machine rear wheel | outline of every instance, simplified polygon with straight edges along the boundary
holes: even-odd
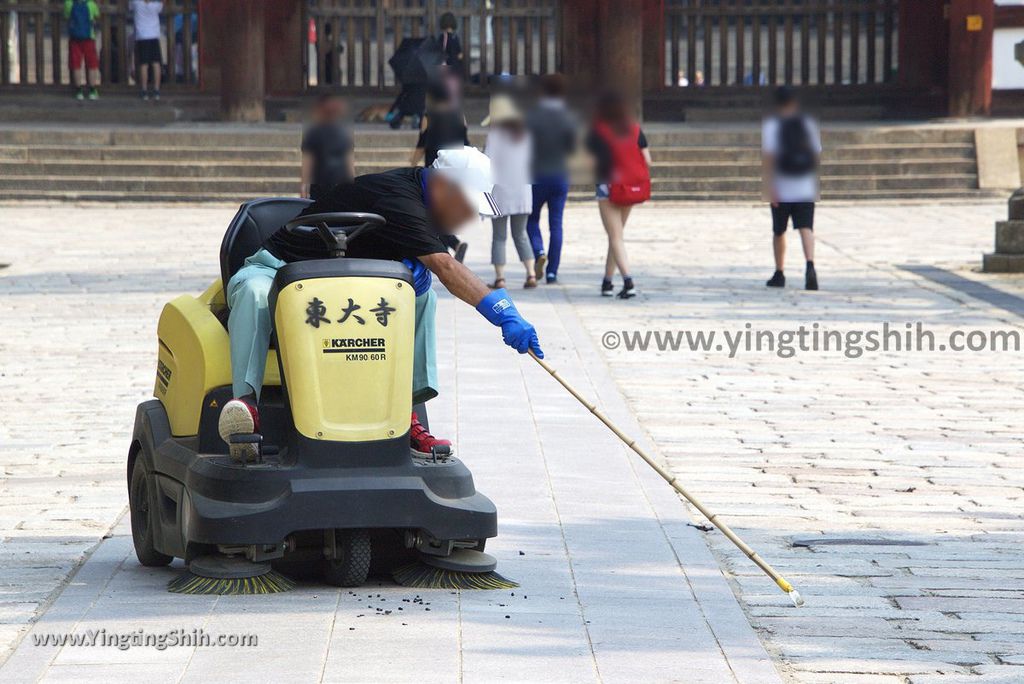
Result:
[[[153,535],[152,506],[153,501],[152,482],[149,470],[144,459],[140,457],[136,460],[132,473],[129,495],[131,527],[135,551],[140,564],[149,567],[162,567],[170,563],[173,558],[156,550],[153,544]]]
[[[366,582],[369,572],[371,560],[371,544],[369,532],[363,529],[355,530],[337,530],[335,540],[337,558],[326,560],[324,568],[324,580],[330,584],[341,587],[355,587],[360,586]]]

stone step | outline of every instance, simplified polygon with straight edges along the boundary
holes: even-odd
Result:
[[[205,129],[197,124],[189,127],[141,128],[126,127],[114,130],[106,128],[63,129],[59,128],[0,128],[0,145],[66,145],[191,147],[298,148],[302,131],[297,127],[250,130],[234,128],[229,130]],[[415,134],[411,132],[407,135],[414,138]]]
[[[827,149],[824,156],[826,161],[847,161],[864,160],[885,161],[895,159],[901,160],[948,159],[975,160],[975,149],[973,144],[940,143],[930,144],[844,145]],[[744,147],[725,146],[651,147],[652,155],[655,161],[746,161],[760,163],[760,149],[757,145]]]
[[[853,191],[835,190],[829,191],[821,201],[823,208],[834,202],[891,200],[898,201],[945,201],[955,199],[965,199],[998,198],[1003,194],[988,191],[957,189],[944,189],[934,189]],[[653,200],[661,202],[684,201],[715,202],[737,202],[761,205],[765,204],[759,193],[746,191],[658,191]],[[570,201],[594,201],[593,191],[577,190],[569,193]]]
[[[762,107],[748,103],[744,105],[713,107],[685,106],[678,110],[683,121],[691,123],[754,122],[758,121],[764,116]],[[884,120],[889,112],[889,107],[882,105],[869,105],[864,104],[844,106],[840,108],[829,108],[815,107],[815,115],[823,121],[838,120],[846,122],[855,121],[875,121]]]
[[[193,147],[296,148],[301,138],[301,127],[297,125],[271,125],[249,128],[242,126],[219,126],[211,124],[176,124],[162,127],[127,126],[115,130],[96,127],[42,127],[34,128],[12,127],[0,129],[0,144],[63,145],[115,145]],[[951,128],[875,127],[865,126],[845,129],[825,129],[821,135],[827,149],[843,145],[870,144],[973,144],[973,128]],[[683,126],[670,128],[652,127],[644,132],[653,147],[706,146],[757,146],[760,141],[760,130],[756,127],[712,129]],[[360,125],[353,128],[358,147],[391,148],[396,147],[410,149],[418,136],[415,130],[392,131],[382,127]],[[471,141],[478,146],[483,142],[485,131],[478,127],[471,127]]]
[[[83,145],[0,145],[0,160],[17,160],[31,162],[74,161],[153,162],[282,162],[299,163],[301,156],[298,148],[193,147],[187,146],[159,147],[155,146],[135,147],[131,146]]]
[[[237,161],[166,161],[144,160],[121,161],[61,160],[24,162],[0,159],[0,178],[16,175],[31,176],[82,176],[96,178],[119,177],[154,178],[219,178],[230,177],[263,178],[298,177],[300,160],[295,156],[291,161],[261,161],[257,163]],[[822,169],[825,176],[911,176],[930,173],[939,165],[945,174],[976,174],[974,161],[951,159],[943,160],[824,163]],[[758,178],[761,166],[753,163],[733,162],[655,162],[651,171],[653,179],[736,178]],[[375,173],[403,165],[405,161],[365,161],[360,154],[357,173]],[[586,172],[582,167],[576,177],[587,178]]]
[[[823,129],[822,134],[822,145],[827,149],[844,145],[925,144],[974,144],[974,129],[946,128],[913,128],[905,127],[883,128],[865,127],[853,129]],[[748,146],[755,147],[760,144],[760,128],[729,129],[719,130],[714,129],[704,130],[682,126],[677,130],[645,130],[645,135],[652,147],[685,146]]]
[[[936,160],[848,161],[842,162],[824,161],[821,166],[822,176],[912,176],[933,174],[939,168],[943,174],[960,175],[976,175],[977,169],[975,160],[949,159]],[[761,167],[759,163],[743,162],[660,162],[656,161],[651,170],[652,178],[751,177],[761,178]]]
[[[62,145],[0,145],[0,161],[46,162],[51,161],[111,161],[192,162],[199,163],[222,162],[281,162],[298,163],[301,154],[297,148],[256,148],[234,147]],[[843,161],[869,161],[881,163],[892,161],[922,162],[929,160],[939,163],[951,160],[974,160],[973,145],[939,145],[843,146],[828,150],[825,155],[825,164]],[[760,163],[760,153],[757,147],[668,147],[651,149],[655,162],[693,163],[732,162]],[[405,165],[412,148],[378,148],[361,146],[357,148],[357,160],[368,162],[387,162],[395,166]]]
[[[170,199],[218,199],[294,193],[299,172],[301,127],[297,125],[231,126],[196,123],[155,127],[127,126],[114,130],[88,126],[0,128],[0,189],[8,196],[69,197],[130,196],[135,192]],[[899,197],[931,197],[940,192],[971,192],[978,186],[972,129],[948,127],[850,126],[824,131],[823,191],[826,197],[880,196],[893,193]],[[666,126],[654,124],[647,131],[655,161],[653,172],[655,198],[760,199],[759,127]],[[392,131],[379,126],[355,125],[358,173],[374,172],[405,165],[417,138],[415,130]],[[575,177],[583,181],[589,177],[585,153],[581,150],[574,164]],[[585,182],[573,186],[574,195],[590,197],[593,187]],[[483,129],[474,128],[470,139],[479,146],[483,141]]]
[[[113,188],[86,190],[57,190],[47,187],[36,186],[30,189],[11,189],[0,187],[0,201],[27,200],[69,201],[178,202],[217,202],[235,204],[252,199],[254,195],[249,192],[223,192],[204,190],[190,194],[160,190],[126,191]],[[830,191],[825,198],[825,206],[831,202],[860,201],[915,201],[992,198],[1002,197],[1004,193],[994,193],[989,191],[940,189],[936,190],[917,189],[913,190],[855,191]],[[654,200],[672,202],[737,202],[760,205],[765,204],[757,193],[724,191],[673,191],[657,193]],[[569,196],[570,201],[593,201],[593,190],[572,191]],[[293,188],[272,194],[292,195]]]
[[[184,197],[206,193],[241,193],[251,197],[269,194],[294,194],[297,176],[291,174],[274,177],[144,177],[132,174],[119,176],[36,175],[8,174],[0,177],[0,189],[30,191],[37,188],[58,189],[70,192],[107,190],[124,192],[151,191],[180,194]],[[832,191],[865,192],[895,190],[972,189],[977,187],[977,177],[967,174],[931,174],[911,176],[823,176],[821,186],[826,197]],[[741,177],[706,177],[653,179],[654,196],[671,192],[724,192],[759,193],[761,180],[756,176]],[[573,190],[588,192],[592,186],[588,184],[573,185]]]

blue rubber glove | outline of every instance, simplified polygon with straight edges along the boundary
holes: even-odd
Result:
[[[414,289],[416,296],[420,296],[430,290],[432,282],[432,275],[425,265],[417,259],[411,259],[407,258],[402,260],[402,263],[408,267],[412,272]]]
[[[483,298],[476,308],[493,325],[501,327],[503,340],[506,344],[520,353],[532,351],[540,358],[544,358],[535,328],[520,315],[505,289],[496,289]]]

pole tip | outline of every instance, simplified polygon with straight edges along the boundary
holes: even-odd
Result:
[[[795,607],[800,607],[804,605],[804,601],[802,597],[796,589],[792,589],[788,594],[793,603]]]

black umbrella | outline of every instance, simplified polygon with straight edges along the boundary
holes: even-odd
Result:
[[[442,52],[437,40],[433,38],[405,38],[388,62],[395,74],[396,80],[402,84],[424,84],[428,82],[436,69],[443,61]]]

